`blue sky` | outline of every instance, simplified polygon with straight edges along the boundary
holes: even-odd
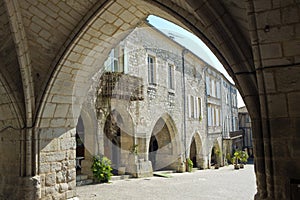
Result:
[[[174,36],[175,41],[186,47],[186,48],[190,50],[209,64],[214,67],[222,73],[230,82],[234,83],[232,79],[228,74],[224,67],[223,66],[216,57],[206,45],[196,36],[190,32],[173,23],[163,19],[156,16],[151,15],[147,18],[149,22],[149,23],[167,35],[168,35]],[[244,106],[245,105],[239,93],[238,94],[238,107]]]

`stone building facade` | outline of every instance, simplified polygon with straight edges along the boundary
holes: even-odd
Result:
[[[80,114],[87,118],[97,115],[83,105],[92,82],[92,76],[102,68],[104,61],[113,47],[151,14],[165,18],[189,30],[205,42],[217,57],[234,80],[249,111],[253,132],[254,156],[257,185],[257,193],[254,199],[295,199],[299,196],[300,170],[299,132],[300,128],[299,90],[300,86],[299,77],[299,44],[300,26],[299,9],[300,3],[296,0],[283,1],[271,0],[260,1],[254,0],[243,1],[171,0],[165,1],[151,0],[95,0],[83,1],[79,0],[65,1],[50,0],[46,1],[38,0],[18,1],[0,0],[0,95],[0,134],[0,197],[4,199],[68,199],[76,196],[75,180],[76,134],[75,128]],[[92,121],[86,128],[93,129],[95,127]],[[91,142],[90,149],[97,149]]]
[[[251,120],[250,116],[246,107],[245,106],[238,109],[239,125],[239,129],[242,130],[243,136],[243,148],[247,151],[249,156],[252,157],[253,157],[253,143],[252,138],[253,136],[251,124]]]
[[[234,123],[237,117],[237,105],[236,88],[222,74],[193,53],[177,43],[149,24],[145,23],[134,30],[111,51],[104,65],[105,71],[101,71],[95,76],[100,77],[97,88],[97,95],[92,94],[91,99],[96,98],[97,126],[97,132],[87,134],[82,141],[86,141],[94,135],[99,135],[92,145],[98,147],[97,153],[106,156],[111,159],[115,174],[127,173],[136,177],[151,176],[153,170],[168,169],[178,171],[185,171],[186,159],[190,158],[193,162],[195,167],[204,169],[216,164],[224,165],[223,141],[224,131],[235,131],[238,125]],[[87,157],[82,163],[82,172],[90,175],[91,157]],[[227,122],[230,129],[223,128]],[[222,111],[226,108],[222,105],[226,105],[227,114]],[[137,150],[135,155],[132,151],[133,147]],[[225,86],[230,85],[229,91]],[[85,151],[91,151],[88,147]],[[223,103],[226,98],[230,99]]]

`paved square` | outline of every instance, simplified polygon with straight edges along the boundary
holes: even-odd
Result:
[[[99,184],[77,187],[77,193],[80,200],[103,199],[112,200],[133,200],[137,199],[150,200],[180,200],[184,199],[188,200],[192,199],[199,200],[229,200],[233,199],[242,200],[253,200],[256,192],[256,183],[254,169],[254,165],[246,165],[244,169],[234,170],[232,165],[215,170],[214,169],[206,170],[200,170],[193,173],[178,173],[172,174],[172,178],[151,177],[149,178],[133,179],[116,181],[106,184]]]

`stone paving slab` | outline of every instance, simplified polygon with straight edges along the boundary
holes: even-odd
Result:
[[[256,183],[254,169],[254,165],[246,165],[244,169],[238,170],[234,170],[232,165],[215,170],[216,169],[205,170],[199,170],[193,173],[176,173],[172,174],[173,178],[151,177],[149,178],[133,179],[117,181],[113,181],[107,184],[100,184],[77,187],[77,194],[80,200],[98,200],[102,199],[111,200],[133,200],[137,199],[150,200],[179,200],[183,199],[188,200],[208,200],[230,200],[234,199],[239,200],[253,200],[256,192]]]

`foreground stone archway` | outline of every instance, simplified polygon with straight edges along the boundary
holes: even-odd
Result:
[[[89,1],[84,4],[80,1],[59,2],[50,1],[46,4],[41,1],[14,1],[0,0],[0,16],[2,28],[0,33],[8,40],[1,40],[1,59],[6,60],[1,66],[1,74],[6,80],[2,84],[6,89],[2,91],[0,115],[5,117],[1,118],[3,140],[8,140],[11,130],[17,134],[10,140],[14,142],[20,142],[20,136],[26,135],[23,145],[15,155],[20,155],[20,159],[13,160],[15,166],[19,166],[18,172],[13,172],[14,176],[19,176],[22,181],[11,181],[3,190],[10,190],[16,199],[23,197],[30,199],[56,195],[63,198],[70,198],[74,196],[74,165],[75,127],[92,74],[99,69],[110,49],[130,30],[150,14],[161,16],[189,29],[206,43],[218,57],[235,81],[245,101],[252,119],[257,182],[258,188],[257,199],[289,199],[294,192],[293,184],[300,180],[299,146],[299,123],[300,112],[298,104],[299,94],[299,34],[299,2],[295,1],[284,2],[262,1],[197,1],[190,0],[154,1],[131,0],[113,1]],[[59,176],[62,172],[70,175],[68,179]],[[12,189],[16,182],[19,186],[16,193]],[[29,188],[23,190],[21,186],[25,181]],[[5,179],[9,176],[2,171],[0,175]],[[9,76],[8,70],[13,71],[14,76]],[[293,169],[288,168],[292,163]],[[9,168],[6,164],[3,168]],[[58,177],[58,182],[54,181]]]
[[[198,133],[195,133],[193,136],[191,141],[190,144],[189,156],[192,161],[193,161],[194,167],[201,168],[199,169],[203,169],[207,168],[206,160],[204,159],[205,155],[205,151],[203,146],[202,141]]]
[[[149,159],[152,163],[153,170],[169,169],[176,170],[178,169],[180,164],[181,164],[180,159],[181,159],[180,154],[180,147],[177,129],[172,118],[167,114],[165,114],[157,120],[153,128],[151,135],[149,139],[149,144],[147,149],[149,149]]]

